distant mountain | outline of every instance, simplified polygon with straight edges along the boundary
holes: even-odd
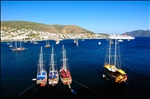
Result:
[[[1,21],[1,29],[5,29],[9,28],[10,30],[10,28],[15,29],[31,29],[36,31],[40,31],[54,33],[94,33],[94,32],[87,30],[75,25],[49,25],[38,23],[33,22],[21,21]]]
[[[131,36],[140,37],[150,37],[150,30],[134,30],[136,31],[127,32],[122,34],[126,34]]]

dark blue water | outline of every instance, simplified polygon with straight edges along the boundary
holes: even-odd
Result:
[[[120,47],[122,62],[124,69],[128,75],[128,80],[127,85],[124,86],[120,85],[118,86],[102,78],[103,71],[103,67],[108,41],[104,39],[90,39],[83,41],[79,40],[79,47],[75,46],[73,40],[65,40],[61,41],[59,45],[56,45],[54,40],[50,40],[50,44],[54,46],[55,53],[55,57],[58,68],[60,68],[61,64],[62,52],[61,54],[62,48],[62,44],[64,44],[67,52],[68,62],[69,67],[72,75],[73,81],[71,85],[72,89],[74,89],[78,94],[73,95],[68,87],[64,85],[60,82],[56,87],[45,86],[44,88],[38,88],[34,81],[31,79],[36,77],[37,65],[38,60],[40,51],[40,47],[43,46],[43,50],[46,68],[48,72],[49,66],[49,62],[50,58],[51,48],[44,48],[45,44],[45,41],[41,41],[36,45],[29,42],[23,44],[23,46],[27,48],[25,51],[19,52],[13,52],[8,46],[5,41],[1,43],[1,98],[5,98],[26,99],[32,98],[53,99],[58,99],[62,98],[71,99],[83,99],[87,98],[98,99],[150,99],[150,38],[146,37],[138,37],[134,39],[136,40],[126,41],[120,43]],[[101,42],[101,45],[98,45],[98,42]]]

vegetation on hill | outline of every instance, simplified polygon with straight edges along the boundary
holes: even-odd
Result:
[[[49,25],[38,23],[33,22],[21,21],[1,21],[1,29],[5,29],[9,28],[14,29],[31,29],[37,31],[47,32],[54,33],[94,33],[91,31],[87,30],[75,25]]]

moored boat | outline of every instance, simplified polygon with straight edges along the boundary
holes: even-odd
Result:
[[[59,81],[59,77],[58,70],[54,62],[54,50],[52,45],[52,50],[51,57],[50,66],[48,79],[48,83],[50,86],[54,86],[57,85]]]
[[[10,50],[17,51],[22,51],[26,49],[22,46],[22,44],[20,40],[20,47],[17,47],[17,41],[15,41],[15,47]]]
[[[46,42],[45,48],[49,48],[50,46],[49,41],[47,39]]]
[[[39,87],[44,87],[47,83],[47,72],[44,65],[43,61],[43,57],[42,46],[41,48],[39,57],[38,66],[37,74],[36,81],[37,85],[41,86]]]
[[[69,85],[69,87],[72,82],[72,79],[71,74],[67,65],[66,59],[67,61],[66,56],[66,51],[64,47],[64,44],[62,49],[63,59],[62,58],[63,63],[62,66],[59,72],[60,74],[60,78],[61,82],[65,85]]]
[[[128,76],[124,70],[123,70],[120,57],[120,53],[118,45],[119,43],[118,44],[118,39],[134,39],[134,37],[126,36],[121,36],[115,35],[117,36],[110,36],[109,39],[109,47],[105,58],[105,62],[103,67],[104,69],[104,71],[107,77],[111,80],[116,83],[123,83],[127,81]],[[113,44],[112,42],[114,41],[115,43]]]

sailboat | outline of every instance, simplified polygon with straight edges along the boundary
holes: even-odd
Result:
[[[72,84],[72,79],[71,74],[68,68],[67,64],[66,60],[67,62],[66,55],[66,51],[64,47],[64,45],[62,46],[62,50],[63,60],[62,58],[63,63],[61,68],[59,72],[60,74],[60,79],[63,84],[66,85],[70,86],[71,82]]]
[[[27,44],[27,39],[26,41],[25,36],[23,40],[25,44],[26,42]]]
[[[36,81],[37,85],[41,86],[39,87],[44,87],[47,83],[47,72],[44,65],[43,61],[43,57],[42,46],[40,52],[39,56],[38,67]]]
[[[105,58],[105,62],[103,67],[104,69],[104,71],[107,77],[111,80],[116,83],[125,83],[127,80],[128,76],[124,70],[123,69],[121,65],[122,65],[121,62],[119,49],[118,44],[119,46],[118,39],[134,39],[134,37],[129,36],[123,37],[125,36],[114,35],[112,36],[110,36],[109,39],[109,47]],[[113,44],[112,42],[114,41],[115,43]]]
[[[80,46],[78,44],[78,39],[76,39],[76,46]]]
[[[20,47],[17,47],[17,41],[15,41],[15,48],[12,48],[13,51],[22,51],[26,49],[23,47],[22,48],[22,44],[20,40]]]
[[[49,41],[47,40],[46,39],[46,43],[45,47],[48,48],[50,47]]]
[[[76,46],[80,46],[78,44],[78,39],[76,39],[78,38],[74,39],[74,44],[75,42]]]
[[[9,44],[9,47],[12,48],[13,47],[12,42],[12,40]]]
[[[98,42],[99,46],[101,43],[102,42]]]
[[[34,44],[38,44],[38,43],[35,39],[33,42]]]
[[[58,84],[59,80],[59,77],[58,70],[54,63],[54,50],[52,45],[52,48],[51,59],[49,73],[48,82],[50,86],[54,86]]]
[[[56,39],[56,44],[59,44],[60,40],[58,39]]]
[[[119,39],[118,42],[123,42],[123,40],[121,39]]]

